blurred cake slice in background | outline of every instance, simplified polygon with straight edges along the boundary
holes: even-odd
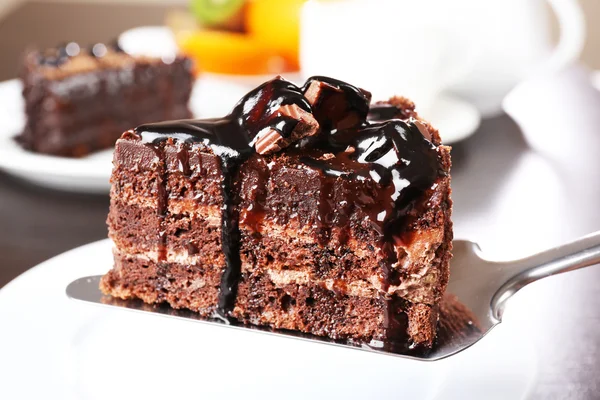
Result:
[[[191,116],[188,105],[193,82],[192,61],[183,56],[157,58],[132,56],[122,51],[116,46],[97,44],[88,49],[81,48],[78,44],[72,42],[66,45],[42,51],[36,50],[28,52],[25,57],[22,78],[27,120],[24,131],[17,139],[25,148],[34,152],[69,157],[81,157],[96,151],[112,147],[123,131],[144,122],[170,119],[187,118]]]

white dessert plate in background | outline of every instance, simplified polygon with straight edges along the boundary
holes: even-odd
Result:
[[[536,376],[536,363],[532,340],[511,324],[510,309],[506,313],[504,322],[480,342],[460,354],[438,362],[415,361],[249,331],[97,306],[69,300],[64,293],[67,284],[78,277],[105,273],[112,265],[111,242],[104,240],[75,249],[49,260],[26,272],[0,290],[0,377],[0,398],[15,399],[51,398],[70,399],[129,399],[134,398],[157,399],[173,398],[272,399],[340,398],[355,399],[378,398],[431,399],[520,399],[525,397]]]
[[[474,134],[480,125],[481,119],[481,115],[475,106],[455,96],[448,94],[440,94],[434,101],[430,108],[425,112],[419,113],[421,117],[430,122],[439,131],[443,144],[452,144],[463,140]],[[417,112],[419,110],[417,103]]]
[[[591,82],[594,87],[598,90],[600,90],[600,70],[595,70],[591,72],[590,77]]]

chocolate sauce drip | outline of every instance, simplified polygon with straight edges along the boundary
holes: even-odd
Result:
[[[381,187],[371,192],[371,196],[365,196],[365,190],[347,190],[346,197],[369,216],[369,220],[386,241],[391,240],[401,219],[409,211],[415,198],[421,195],[423,191],[429,189],[441,172],[439,166],[436,147],[424,137],[415,124],[398,119],[380,123],[367,123],[358,129],[339,131],[333,134],[324,135],[314,150],[303,153],[301,160],[312,167],[322,170],[326,175],[348,179],[358,185],[367,185],[369,181],[375,183]],[[335,157],[323,158],[322,154],[334,153]]]
[[[239,279],[241,275],[241,268],[239,231],[237,210],[234,207],[234,191],[232,190],[235,171],[237,171],[239,164],[224,165],[223,171],[224,177],[222,185],[222,189],[224,200],[224,206],[222,212],[222,243],[226,265],[221,278],[218,312],[221,318],[228,319],[235,304]]]
[[[393,244],[395,234],[401,231],[406,216],[414,205],[414,200],[431,187],[440,173],[436,147],[426,139],[415,124],[399,120],[391,120],[383,123],[368,123],[357,129],[337,132],[329,135],[318,145],[323,152],[337,153],[337,157],[325,159],[302,159],[314,167],[320,168],[326,175],[350,179],[353,184],[360,185],[367,181],[372,181],[380,185],[380,189],[372,191],[370,196],[365,196],[366,190],[347,190],[344,197],[368,215],[370,224],[381,234],[380,246],[385,262],[382,266],[382,289],[387,291],[390,285],[399,283],[399,274],[392,266],[398,261]],[[389,337],[402,337],[402,325],[398,320],[403,314],[396,315],[396,307],[387,298],[384,302],[384,325]],[[398,343],[404,342],[397,339]]]
[[[256,156],[248,160],[244,168],[244,172],[247,172],[240,191],[246,194],[246,198],[249,202],[248,206],[241,210],[240,221],[253,232],[258,232],[260,224],[264,218],[265,212],[264,205],[266,201],[267,193],[267,187],[271,174],[271,170],[265,158]]]
[[[399,108],[387,105],[374,107],[369,117],[373,121],[392,115],[392,119],[378,122],[367,122],[370,94],[343,82],[323,77],[312,77],[303,88],[304,92],[315,81],[324,82],[342,95],[327,103],[333,108],[338,101],[345,102],[340,108],[359,117],[358,122],[347,129],[331,128],[340,117],[332,114],[317,101],[311,106],[299,88],[287,81],[277,78],[258,87],[242,98],[229,115],[223,118],[199,120],[184,120],[143,125],[136,129],[142,140],[157,151],[162,151],[162,141],[171,140],[181,142],[177,156],[182,174],[189,175],[189,150],[192,144],[209,147],[220,160],[223,175],[222,188],[224,203],[222,214],[222,244],[226,262],[222,278],[219,298],[218,313],[224,320],[228,318],[234,306],[241,272],[239,219],[256,230],[264,215],[263,205],[270,172],[264,157],[255,155],[254,140],[264,128],[275,129],[284,137],[289,137],[298,121],[286,114],[277,112],[279,107],[292,104],[307,112],[320,113],[317,119],[322,126],[318,137],[303,141],[294,148],[289,148],[286,153],[308,166],[323,171],[323,177],[318,202],[317,239],[324,245],[330,240],[332,226],[345,226],[354,210],[359,209],[368,217],[368,221],[380,235],[380,248],[386,261],[381,280],[385,290],[399,281],[398,274],[391,266],[397,261],[393,243],[406,222],[406,218],[423,192],[429,189],[441,173],[437,149],[423,134],[415,123],[398,119]],[[384,328],[395,341],[406,343],[406,316],[400,311],[402,304],[387,297],[382,298],[385,315]],[[236,178],[243,163],[245,171],[253,176],[252,211],[244,210],[241,216],[237,214]],[[166,180],[162,179],[159,194],[166,199]],[[159,206],[159,213],[166,213],[166,206]],[[344,198],[344,205],[335,201]],[[349,235],[342,232],[341,238]]]
[[[402,110],[392,104],[378,104],[368,115],[369,120],[382,122],[364,122],[358,127],[322,135],[319,142],[313,142],[311,146],[318,151],[303,151],[302,161],[323,171],[326,175],[348,179],[349,183],[344,191],[343,198],[367,214],[371,225],[380,235],[380,250],[385,261],[382,265],[381,285],[383,290],[387,291],[389,287],[400,283],[400,273],[392,267],[398,260],[393,244],[397,235],[406,223],[406,217],[415,205],[415,199],[419,198],[424,191],[430,188],[441,173],[436,148],[423,134],[415,123],[401,120]],[[398,321],[406,315],[395,313],[397,308],[391,299],[384,299],[384,327],[389,337],[400,338],[397,343],[406,343],[402,333],[406,326]],[[321,195],[319,209],[318,240],[323,243],[323,232],[327,232],[326,224],[328,220],[323,216],[331,212]],[[363,187],[373,181],[380,187],[370,192]],[[340,209],[337,213],[339,217],[346,217],[344,210]],[[327,153],[334,153],[336,157],[322,157]],[[390,342],[386,346],[396,346]]]
[[[410,342],[408,332],[408,317],[405,311],[408,304],[402,299],[397,297],[393,299],[382,297],[381,299],[384,311],[384,326],[386,330],[385,337],[387,339],[382,342],[382,349],[387,351],[397,353],[405,353],[414,348],[414,344]]]
[[[136,129],[136,133],[141,136],[141,140],[157,151],[161,151],[164,142],[170,139],[181,142],[177,157],[182,166],[189,165],[189,146],[194,143],[207,146],[220,160],[223,177],[221,186],[224,202],[222,213],[222,244],[226,263],[222,278],[219,298],[218,315],[227,320],[234,306],[241,270],[238,216],[235,207],[235,197],[234,182],[241,164],[254,154],[253,139],[262,129],[270,127],[277,129],[282,135],[289,135],[294,127],[294,121],[288,118],[283,118],[276,112],[279,107],[293,104],[310,113],[311,108],[298,87],[280,78],[276,78],[256,88],[241,99],[230,114],[223,118],[199,120],[183,120],[142,125]],[[160,190],[166,192],[166,181],[162,180]],[[189,167],[182,167],[182,173],[190,173]]]
[[[182,174],[187,177],[191,176],[191,171],[189,159],[189,148],[190,144],[185,142],[180,144],[177,154],[178,167]]]
[[[277,112],[280,107],[288,105],[295,105],[307,112],[312,112],[311,107],[299,88],[292,83],[278,77],[258,87],[243,98],[234,109],[232,114],[237,116],[239,126],[245,129],[250,138],[249,144],[253,146],[253,140],[260,131],[266,128],[273,128],[279,132],[284,138],[289,138],[298,122],[299,121],[286,115],[282,115]]]
[[[332,227],[335,208],[333,197],[333,181],[324,178],[321,183],[320,191],[318,201],[317,228],[316,235],[317,239],[322,246],[329,242],[331,235],[331,227]]]

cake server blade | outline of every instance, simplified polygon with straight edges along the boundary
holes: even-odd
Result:
[[[266,327],[247,325],[215,318],[204,318],[189,310],[177,310],[165,305],[150,305],[137,300],[123,300],[104,295],[99,289],[100,276],[82,277],[70,283],[66,289],[67,296],[72,299],[104,306],[194,321],[201,323],[217,324],[226,327],[282,336],[383,354],[424,361],[435,361],[454,355],[470,347],[482,338],[495,326],[501,322],[507,300],[524,286],[542,278],[600,263],[600,231],[569,243],[523,259],[509,262],[498,262],[486,260],[477,244],[469,241],[457,240],[453,243],[454,248],[448,292],[441,304],[437,339],[432,349],[409,349],[375,341],[364,343],[331,339],[287,330],[276,330]]]

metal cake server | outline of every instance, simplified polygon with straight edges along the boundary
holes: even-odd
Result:
[[[448,291],[453,296],[446,299],[447,303],[441,306],[440,324],[437,341],[430,351],[398,349],[374,341],[368,344],[362,344],[329,339],[287,330],[274,330],[269,328],[230,323],[215,319],[205,319],[190,311],[184,310],[175,310],[165,305],[149,305],[137,300],[123,301],[103,295],[98,288],[100,276],[91,276],[78,279],[69,284],[66,289],[67,296],[72,299],[112,307],[118,307],[177,318],[183,318],[205,323],[218,324],[229,327],[268,333],[374,352],[427,361],[434,361],[459,353],[479,341],[495,326],[501,322],[507,300],[524,286],[542,278],[600,263],[600,231],[569,243],[523,259],[507,262],[496,262],[485,260],[478,245],[470,241],[458,240],[454,241],[453,257],[451,264],[451,273]]]

